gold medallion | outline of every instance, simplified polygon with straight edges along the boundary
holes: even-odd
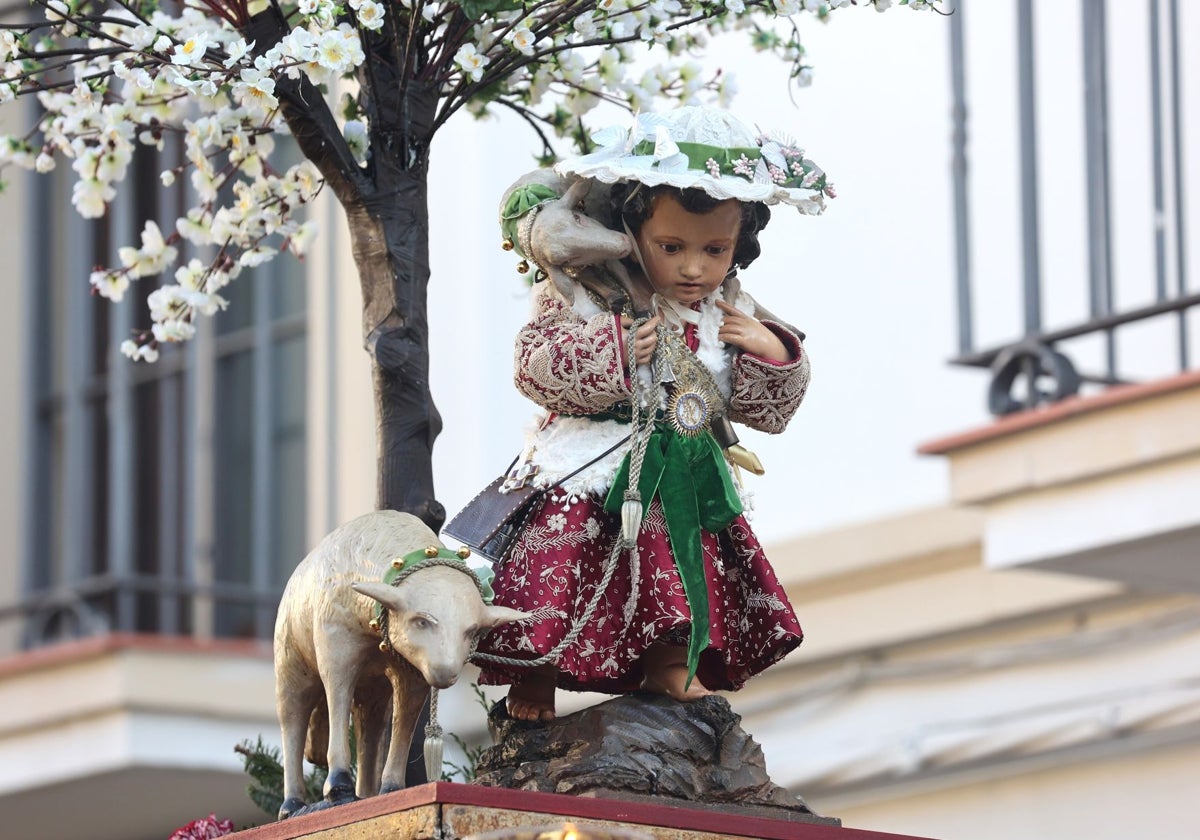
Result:
[[[679,388],[668,399],[667,410],[668,420],[677,433],[683,436],[690,437],[697,436],[708,429],[712,411],[709,399],[699,390]]]

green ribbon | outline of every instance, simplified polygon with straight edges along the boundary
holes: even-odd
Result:
[[[720,448],[709,433],[691,437],[682,436],[666,423],[658,423],[649,440],[638,485],[645,511],[656,493],[662,507],[672,551],[692,618],[687,660],[688,672],[687,687],[696,674],[700,654],[709,644],[709,606],[701,534],[701,528],[712,533],[723,531],[743,510]],[[617,473],[604,507],[611,513],[620,514],[629,480],[630,459],[627,455]]]
[[[517,230],[521,218],[532,209],[544,203],[560,199],[559,194],[549,187],[541,184],[531,183],[514,190],[509,195],[500,213],[500,220],[503,237],[512,242],[517,253],[524,258],[529,259],[530,255],[524,253],[520,245]]]
[[[688,170],[709,172],[709,160],[715,161],[721,174],[753,180],[753,169],[762,157],[762,150],[757,147],[722,147],[690,142],[680,142],[676,144],[680,152],[688,158]],[[803,174],[797,176],[791,171],[787,172],[787,180],[777,185],[789,189],[802,188],[820,191],[824,189],[826,180],[824,174],[810,187],[802,187],[803,178],[812,170],[812,165],[805,161],[800,157],[792,157],[790,162],[800,162]],[[655,154],[656,140],[642,140],[631,150],[634,156],[649,156]],[[750,172],[738,172],[733,168],[744,157],[751,168]]]

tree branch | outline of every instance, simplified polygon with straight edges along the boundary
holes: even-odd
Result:
[[[316,165],[343,205],[355,203],[370,191],[370,183],[354,158],[321,92],[302,74],[296,79],[283,76],[277,80],[275,90],[281,113],[303,154]],[[287,32],[286,19],[274,8],[270,8],[251,17],[240,31],[255,42],[255,55],[264,53],[280,41]]]

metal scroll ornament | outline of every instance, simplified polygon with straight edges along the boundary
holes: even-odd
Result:
[[[710,430],[715,417],[724,411],[724,402],[717,385],[708,369],[689,350],[681,337],[668,331],[662,331],[660,345],[667,370],[662,380],[669,383],[670,395],[666,402],[666,420],[677,433],[685,437],[695,437]]]

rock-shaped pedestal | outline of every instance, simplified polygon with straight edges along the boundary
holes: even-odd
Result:
[[[724,698],[714,695],[686,704],[653,693],[624,695],[548,723],[526,723],[508,717],[503,700],[491,710],[489,723],[496,746],[486,750],[478,763],[475,784],[523,790],[600,797],[666,797],[707,805],[773,809],[807,821],[837,825],[840,821],[814,816],[802,800],[775,784],[767,773],[761,747],[741,728],[741,720]]]

